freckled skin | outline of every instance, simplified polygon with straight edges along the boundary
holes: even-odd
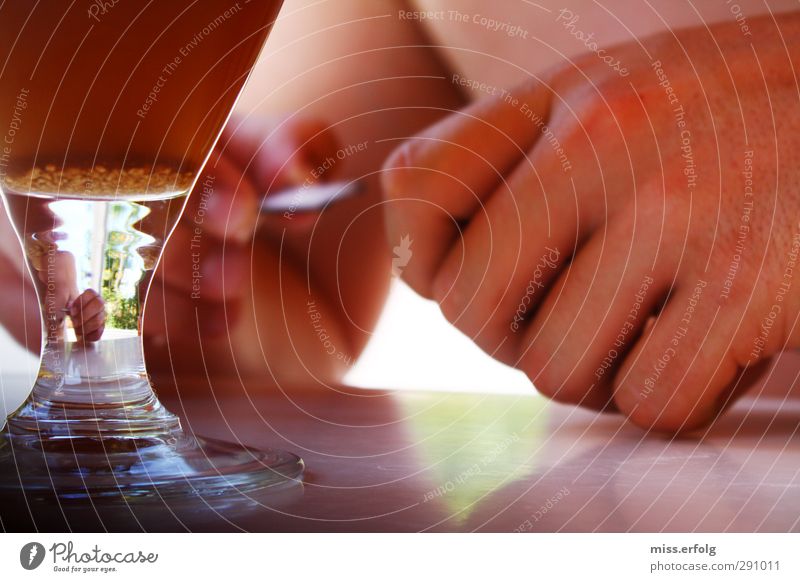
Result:
[[[756,56],[736,24],[664,34],[609,49],[631,72],[624,78],[590,53],[515,87],[511,93],[537,110],[572,162],[566,173],[558,161],[558,146],[518,108],[489,96],[404,144],[388,162],[384,183],[389,200],[401,203],[386,207],[389,235],[408,231],[416,241],[414,262],[402,274],[419,292],[440,302],[445,315],[490,354],[525,371],[540,391],[560,401],[622,411],[642,427],[675,433],[708,424],[748,383],[733,388],[741,374],[783,349],[800,347],[794,323],[800,313],[800,282],[792,282],[792,253],[800,249],[800,175],[796,132],[800,111],[793,72],[800,66],[800,15],[779,18],[786,47],[770,18],[750,19]],[[522,332],[508,329],[545,245],[563,250],[561,263],[528,311]],[[628,318],[636,293],[647,276],[655,280],[638,313]],[[416,208],[410,199],[426,192],[440,209]],[[463,226],[458,234],[444,218],[454,214]],[[614,343],[628,321],[633,331]]]

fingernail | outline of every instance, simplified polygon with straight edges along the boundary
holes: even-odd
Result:
[[[299,160],[291,162],[284,170],[284,175],[286,180],[293,185],[300,186],[309,180],[313,181],[315,178],[312,167],[303,161]]]

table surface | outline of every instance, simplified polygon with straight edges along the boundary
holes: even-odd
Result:
[[[154,519],[103,520],[101,524],[73,518],[68,529],[310,531],[800,531],[800,401],[769,398],[742,401],[710,430],[676,439],[647,434],[614,415],[602,415],[548,402],[534,393],[525,396],[416,392],[391,392],[320,386],[265,393],[256,379],[210,390],[206,380],[187,378],[170,387],[159,381],[164,402],[197,434],[238,441],[257,447],[281,447],[302,455],[307,467],[302,486],[287,494],[267,493],[246,507],[230,514],[209,510],[203,526],[189,526],[172,512],[145,510]],[[41,521],[15,526],[5,517],[4,529],[62,529]]]

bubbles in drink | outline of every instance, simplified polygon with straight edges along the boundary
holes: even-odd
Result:
[[[86,168],[70,167],[62,169],[53,164],[35,167],[25,174],[17,176],[7,176],[3,181],[4,188],[17,194],[42,197],[83,198],[118,200],[130,197],[136,200],[159,198],[172,198],[186,193],[191,186],[193,177],[192,172],[178,172],[169,166],[143,167],[109,168],[101,164]]]

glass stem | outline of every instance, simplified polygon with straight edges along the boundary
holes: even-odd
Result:
[[[179,419],[163,407],[155,395],[145,369],[141,334],[136,330],[108,330],[102,341],[84,342],[66,327],[66,309],[53,309],[58,303],[50,300],[46,291],[41,305],[44,339],[40,367],[36,382],[29,397],[17,411],[8,418],[7,430],[13,435],[36,435],[40,437],[53,437],[86,436],[95,433],[108,437],[115,436],[163,436],[180,430]]]

